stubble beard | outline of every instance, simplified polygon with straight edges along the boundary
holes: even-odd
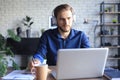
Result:
[[[64,30],[63,28],[59,27],[59,30],[64,33],[69,32],[71,28],[68,30]]]

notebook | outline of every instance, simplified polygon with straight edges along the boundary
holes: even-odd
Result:
[[[108,80],[120,80],[120,71],[116,69],[112,70],[105,70],[104,75]]]
[[[57,79],[68,79],[83,78],[91,78],[102,77],[103,75],[106,63],[108,54],[108,48],[84,48],[80,49],[59,49],[58,52],[57,64],[56,67],[57,65],[56,71],[52,71],[52,75]]]

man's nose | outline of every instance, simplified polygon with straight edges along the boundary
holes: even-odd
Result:
[[[65,24],[68,25],[69,24],[68,20],[65,20]]]

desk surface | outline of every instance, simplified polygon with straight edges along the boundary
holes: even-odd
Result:
[[[48,75],[47,80],[57,80],[52,76],[51,71],[56,69],[56,67],[54,66],[49,66],[49,71]],[[88,79],[71,79],[72,80],[108,80],[106,79],[103,77],[104,78],[100,78]],[[12,70],[11,69],[7,72],[11,72]],[[1,77],[0,80],[2,80]],[[70,79],[69,79],[69,80],[70,80]]]

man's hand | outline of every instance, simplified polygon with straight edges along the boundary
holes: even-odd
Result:
[[[35,66],[37,66],[41,64],[41,62],[37,59],[31,59],[33,60],[29,61],[28,66],[28,70],[32,72],[30,73],[34,73],[35,71]]]

